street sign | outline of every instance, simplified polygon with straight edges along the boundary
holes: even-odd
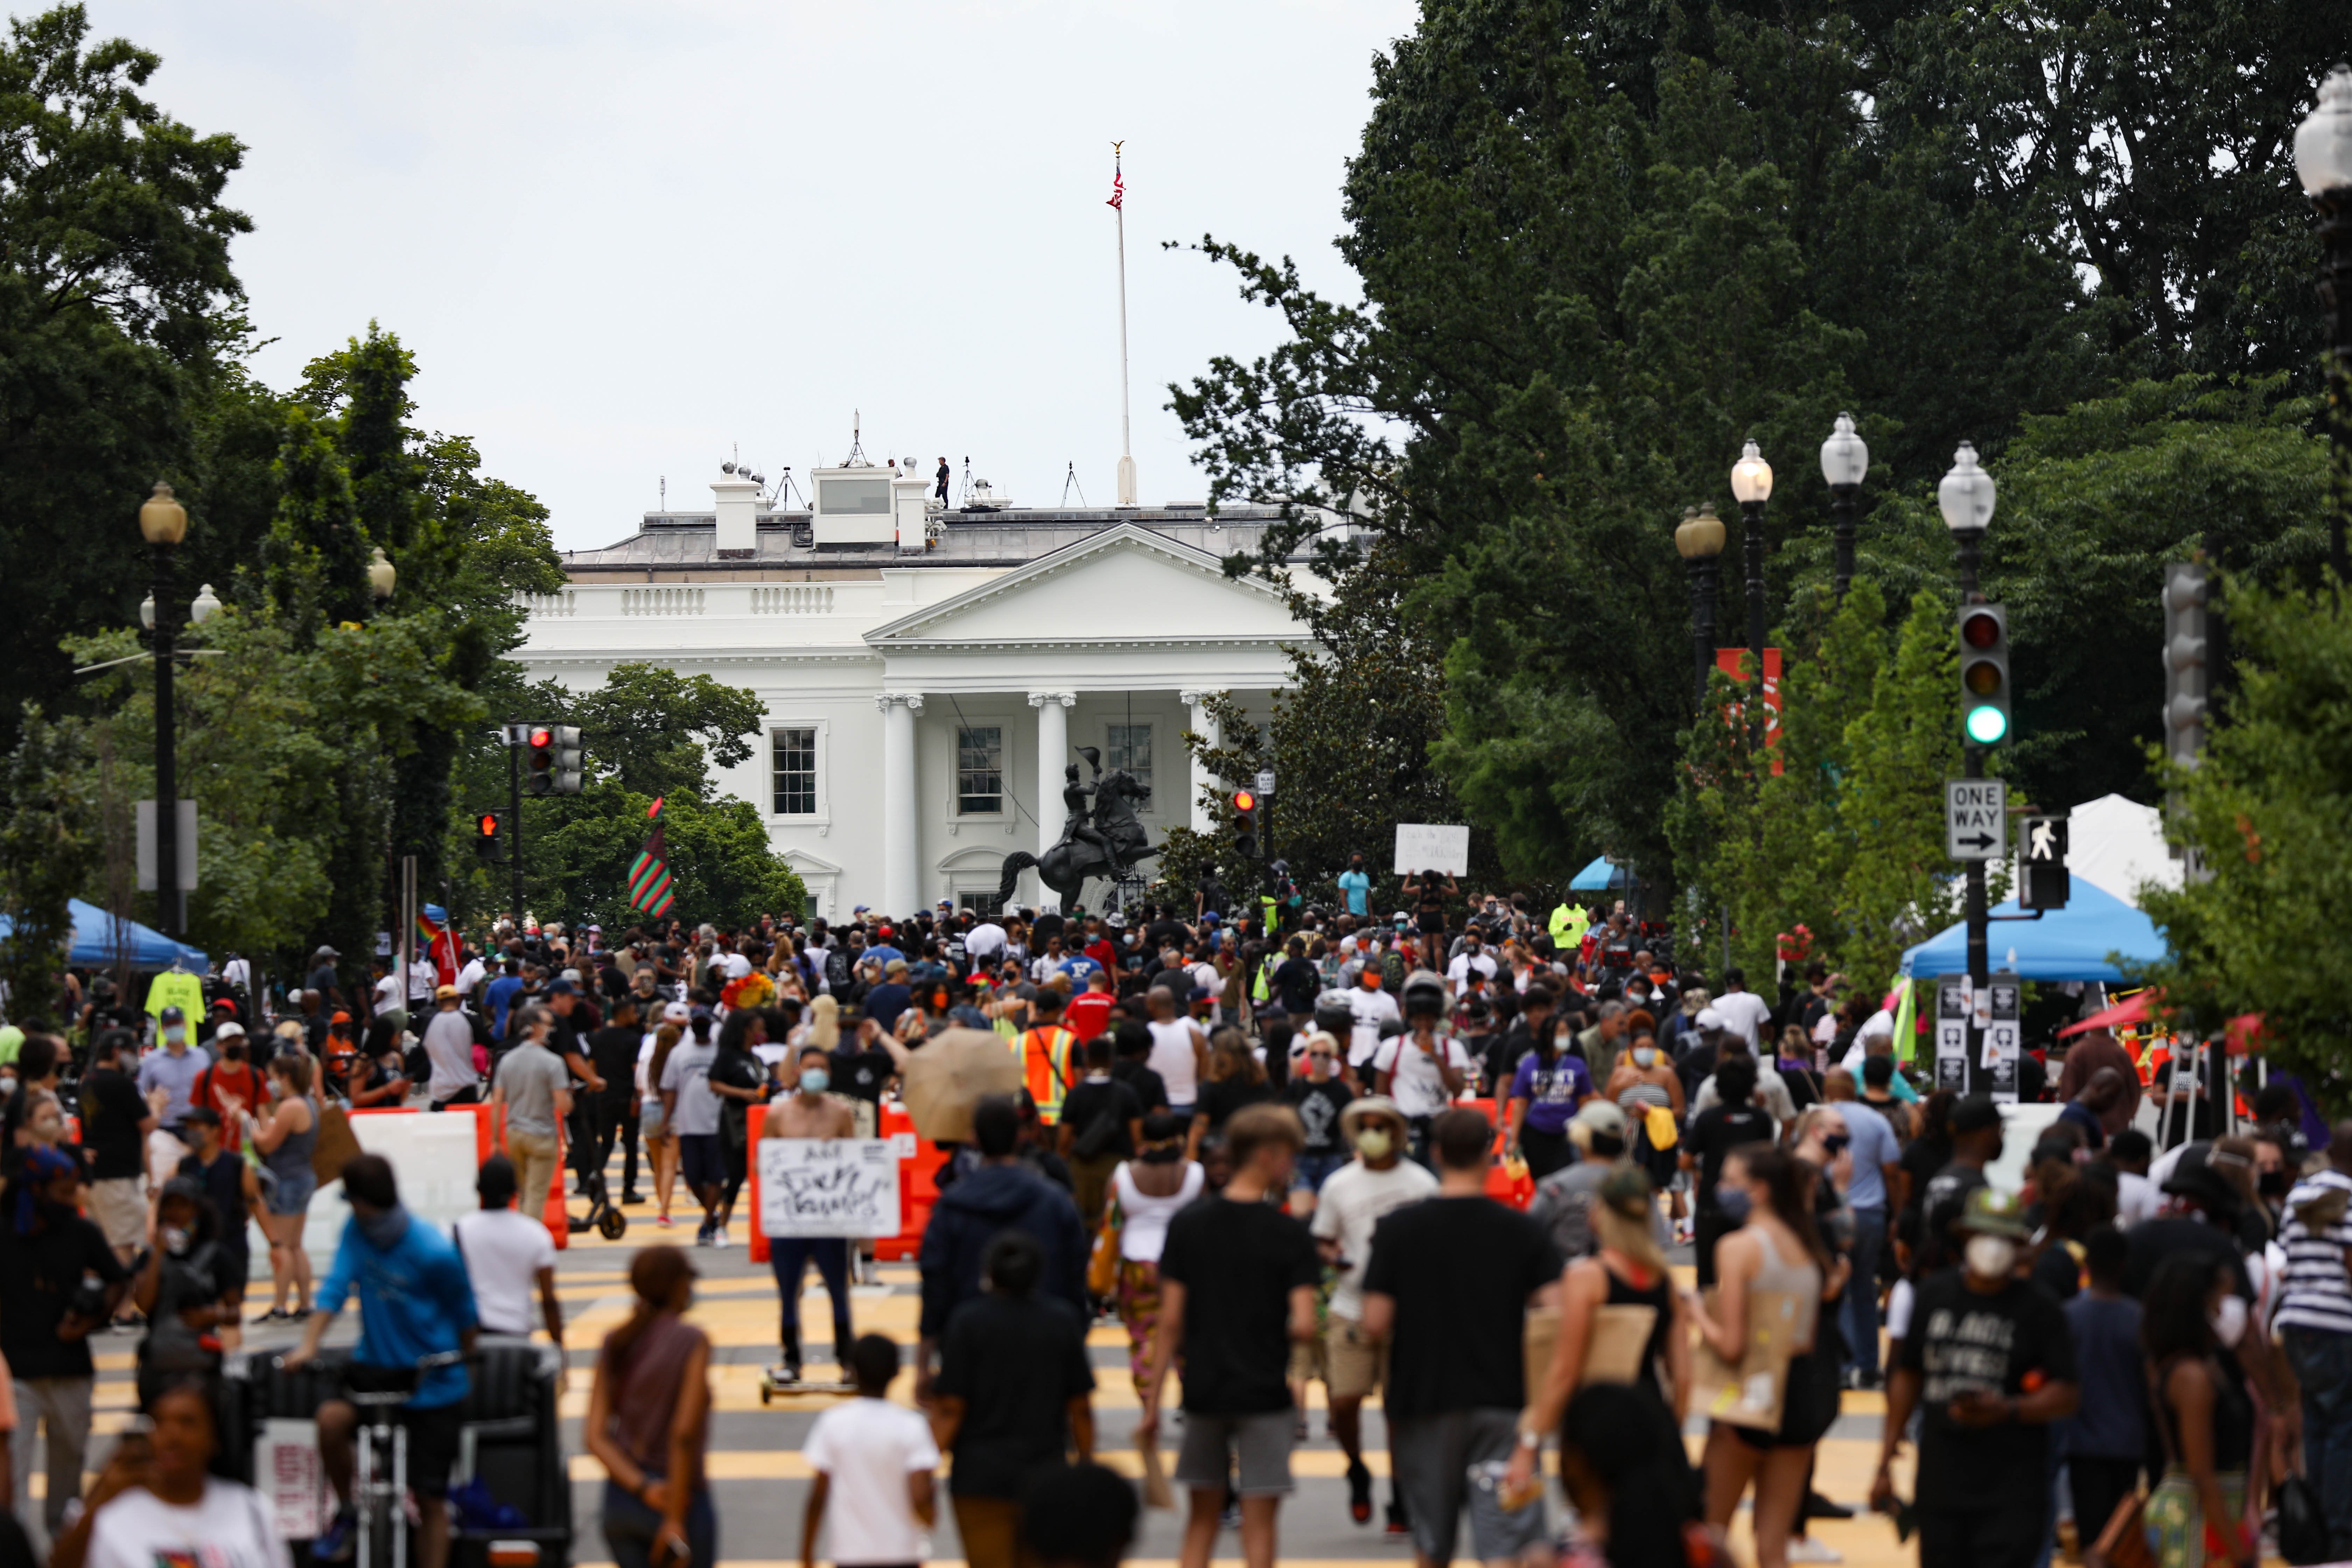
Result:
[[[2068,818],[2062,816],[2032,816],[2020,818],[2020,856],[2019,902],[2021,908],[2032,910],[2057,910],[2065,908],[2071,896],[2071,878],[2066,863],[2068,846]]]
[[[2006,847],[2005,784],[2000,780],[1947,780],[1946,791],[1948,858],[1958,860],[1989,860],[2001,858]]]
[[[1276,774],[1273,769],[1261,769],[1256,772],[1254,782],[1256,793],[1261,795],[1270,795],[1276,792]]]
[[[1937,982],[1936,1061],[1935,1087],[1964,1094],[1967,1089],[1969,1011],[1968,975],[1948,975]]]

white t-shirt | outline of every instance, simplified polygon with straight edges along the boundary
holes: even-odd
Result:
[[[1752,1049],[1759,1045],[1759,1027],[1769,1017],[1772,1008],[1763,998],[1754,993],[1743,990],[1728,993],[1714,999],[1712,1005],[1726,1021],[1726,1026],[1742,1035]]]
[[[221,978],[224,984],[239,990],[249,992],[251,984],[250,962],[240,957],[229,959],[221,968]]]
[[[1376,1172],[1356,1159],[1330,1174],[1318,1194],[1310,1231],[1318,1239],[1339,1241],[1342,1268],[1328,1307],[1331,1315],[1360,1321],[1362,1311],[1361,1278],[1370,1258],[1373,1230],[1379,1220],[1395,1210],[1435,1194],[1438,1185],[1436,1178],[1414,1162],[1402,1158],[1390,1169]]]
[[[2118,1186],[2116,1224],[2120,1229],[2157,1217],[2161,1205],[2161,1194],[2155,1182],[2147,1175],[2121,1171],[2117,1175]]]
[[[1465,950],[1454,958],[1447,971],[1447,978],[1454,992],[1457,996],[1469,983],[1469,977],[1474,971],[1491,982],[1497,973],[1496,962],[1492,955],[1483,950],[1475,955]]]
[[[481,984],[487,972],[483,963],[478,958],[470,958],[459,971],[454,983],[461,996],[470,998],[476,987]]]
[[[929,1557],[931,1544],[911,1509],[908,1476],[935,1469],[940,1460],[928,1421],[915,1411],[882,1399],[860,1397],[823,1411],[812,1427],[802,1449],[809,1467],[829,1477],[829,1492],[824,1514],[831,1560],[841,1565],[919,1563]]]
[[[379,1013],[398,1007],[399,983],[395,973],[388,973],[376,981],[373,987],[374,1008]]]
[[[1385,990],[1367,991],[1358,984],[1343,993],[1354,1019],[1351,1030],[1349,1055],[1349,1064],[1360,1068],[1371,1059],[1380,1046],[1380,1025],[1388,1018],[1401,1018],[1401,1011],[1395,997]]]
[[[1171,1105],[1192,1105],[1197,1101],[1198,1068],[1193,1038],[1197,1026],[1181,1016],[1163,1024],[1156,1021],[1147,1024],[1154,1043],[1146,1064],[1162,1079]]]
[[[1373,1071],[1394,1074],[1389,1093],[1407,1118],[1432,1117],[1445,1110],[1451,1102],[1441,1074],[1440,1060],[1466,1074],[1472,1067],[1471,1059],[1458,1040],[1449,1036],[1436,1036],[1438,1055],[1422,1050],[1411,1034],[1386,1040],[1372,1059]]]
[[[155,1568],[161,1563],[185,1563],[196,1568],[291,1568],[292,1557],[257,1491],[239,1483],[211,1477],[206,1481],[203,1499],[192,1508],[169,1505],[142,1487],[131,1488],[100,1509],[89,1542],[86,1568]]]
[[[552,1237],[543,1222],[509,1207],[497,1210],[478,1210],[457,1220],[453,1228],[471,1284],[480,1327],[489,1332],[529,1336],[534,1322],[533,1301],[539,1269],[554,1268],[557,1260]]]
[[[967,956],[974,960],[992,957],[1006,951],[1008,937],[1003,928],[992,922],[984,921],[973,927],[965,936],[964,942]]]

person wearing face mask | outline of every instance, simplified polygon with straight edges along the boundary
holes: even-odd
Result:
[[[824,1283],[831,1305],[836,1360],[844,1365],[855,1339],[850,1310],[847,1241],[840,1237],[779,1237],[770,1239],[771,1262],[780,1295],[782,1363],[773,1374],[785,1384],[801,1380],[803,1361],[799,1299],[805,1268],[814,1262]],[[772,1139],[833,1140],[856,1136],[855,1115],[847,1102],[830,1094],[829,1052],[812,1042],[800,1048],[796,1089],[766,1108],[761,1142]]]
[[[165,1184],[158,1202],[156,1240],[132,1286],[131,1300],[148,1320],[148,1331],[138,1349],[136,1385],[143,1405],[164,1379],[218,1371],[220,1351],[204,1347],[203,1336],[236,1321],[241,1308],[224,1304],[220,1284],[222,1256],[217,1244],[216,1217],[201,1184],[188,1176],[176,1176]]]
[[[1308,1200],[1294,1202],[1294,1212],[1304,1215],[1312,1205],[1312,1197],[1349,1159],[1349,1149],[1339,1126],[1342,1115],[1356,1095],[1338,1071],[1341,1048],[1334,1036],[1319,1030],[1304,1036],[1303,1060],[1295,1062],[1292,1076],[1284,1091],[1284,1100],[1300,1118],[1305,1138],[1294,1179],[1294,1192],[1309,1194]]]
[[[2074,1343],[2065,1316],[2048,1294],[2017,1275],[2028,1227],[2015,1199],[1981,1186],[1970,1191],[1955,1228],[1962,1265],[1922,1280],[1889,1382],[1881,1453],[1870,1499],[1884,1511],[1895,1504],[1891,1468],[1915,1409],[1921,1417],[1915,1499],[1924,1565],[1969,1564],[1973,1568],[2031,1568],[2051,1531],[2048,1447],[2052,1424],[2076,1412],[2079,1398]]]
[[[1638,1026],[1632,1032],[1630,1047],[1622,1055],[1601,1094],[1641,1125],[1635,1129],[1630,1151],[1661,1189],[1672,1180],[1675,1163],[1674,1149],[1686,1108],[1680,1079],[1649,1026]],[[1654,1118],[1662,1110],[1666,1118],[1664,1127]]]
[[[1372,1511],[1371,1474],[1362,1460],[1361,1412],[1366,1397],[1383,1384],[1388,1354],[1363,1333],[1362,1279],[1377,1223],[1390,1213],[1434,1194],[1439,1180],[1423,1166],[1403,1158],[1409,1128],[1403,1112],[1387,1097],[1369,1096],[1349,1101],[1339,1117],[1340,1135],[1354,1147],[1355,1160],[1329,1175],[1324,1183],[1309,1228],[1324,1261],[1340,1270],[1328,1307],[1324,1345],[1329,1398],[1329,1428],[1348,1457],[1351,1517],[1360,1524],[1369,1522]],[[1391,1521],[1402,1524],[1402,1512],[1391,1493]]]
[[[222,1023],[213,1036],[213,1047],[220,1058],[199,1072],[190,1092],[191,1104],[208,1108],[225,1121],[238,1114],[251,1111],[262,1102],[260,1076],[250,1063],[249,1041],[242,1026],[232,1020]]]
[[[2142,1331],[2155,1419],[2167,1465],[2146,1502],[2145,1519],[2156,1549],[2157,1568],[2204,1568],[2209,1563],[2254,1563],[2260,1538],[2247,1510],[2248,1481],[2255,1447],[2257,1412],[2230,1352],[2244,1336],[2249,1311],[2227,1274],[2210,1258],[2180,1253],[2159,1265],[2144,1298]]]
[[[163,1049],[148,1053],[141,1060],[136,1079],[139,1091],[153,1105],[162,1129],[176,1139],[182,1138],[184,1116],[191,1104],[197,1078],[212,1064],[208,1054],[193,1047],[182,1008],[164,1007],[159,1019]],[[152,1099],[159,1089],[164,1096],[159,1104]]]
[[[266,1220],[257,1175],[237,1150],[227,1145],[222,1118],[208,1107],[193,1108],[186,1122],[195,1151],[180,1163],[177,1178],[194,1182],[204,1194],[215,1221],[218,1300],[231,1310],[216,1330],[224,1348],[236,1351],[241,1341],[241,1310],[249,1271],[248,1218]]]
[[[1348,1064],[1359,1084],[1370,1082],[1370,1066],[1381,1045],[1381,1025],[1389,1020],[1402,1018],[1397,998],[1386,990],[1383,967],[1377,962],[1366,962],[1360,971],[1355,987],[1343,994],[1353,1020],[1349,1045]]]
[[[1717,1241],[1741,1224],[1745,1211],[1718,1202],[1718,1187],[1727,1157],[1738,1147],[1773,1141],[1773,1120],[1768,1111],[1751,1102],[1756,1084],[1753,1059],[1741,1056],[1726,1061],[1714,1079],[1719,1102],[1695,1115],[1681,1142],[1680,1167],[1696,1175],[1695,1228],[1697,1283],[1702,1290],[1715,1282]]]

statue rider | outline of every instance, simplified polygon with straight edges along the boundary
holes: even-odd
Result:
[[[1066,769],[1066,784],[1061,795],[1068,813],[1060,841],[1074,846],[1082,844],[1090,847],[1102,862],[1115,862],[1115,853],[1109,842],[1092,822],[1092,800],[1100,785],[1097,784],[1080,784],[1078,764],[1071,763]]]

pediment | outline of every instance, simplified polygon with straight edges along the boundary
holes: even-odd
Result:
[[[948,643],[995,645],[1099,641],[1107,636],[1137,640],[1288,642],[1305,634],[1276,589],[1259,581],[1226,578],[1216,556],[1124,522],[866,634],[866,642],[877,648],[914,647]]]

